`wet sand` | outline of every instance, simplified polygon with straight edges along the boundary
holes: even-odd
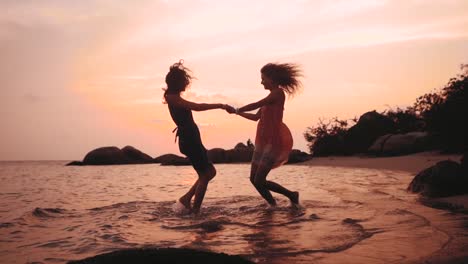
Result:
[[[345,167],[362,168],[381,169],[399,171],[403,171],[416,174],[422,170],[435,164],[440,161],[449,159],[454,161],[459,162],[462,156],[458,154],[439,154],[436,152],[423,152],[419,153],[402,156],[388,157],[351,156],[347,157],[318,157],[302,163],[299,165],[318,166]]]
[[[421,171],[443,160],[450,160],[460,162],[462,155],[458,154],[441,154],[437,152],[423,152],[404,156],[388,157],[374,157],[362,156],[340,157],[318,157],[300,164],[306,166],[319,166],[361,168],[365,168],[382,170],[403,171],[407,172],[415,176]],[[438,251],[428,257],[425,257],[414,263],[437,264],[464,264],[468,263],[468,252],[466,251],[467,245],[458,238],[468,237],[468,225],[465,224],[463,234],[458,234],[459,230],[447,222],[433,222],[431,223],[450,236],[448,242]],[[441,198],[421,198],[419,201],[426,206],[464,215],[468,215],[468,194]]]

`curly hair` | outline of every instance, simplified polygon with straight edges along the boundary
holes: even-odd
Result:
[[[164,95],[169,94],[174,94],[179,93],[185,90],[189,85],[194,77],[189,73],[191,72],[187,67],[183,66],[183,60],[181,60],[177,63],[174,63],[171,67],[165,78],[165,81],[167,85],[167,89],[165,89]]]
[[[277,84],[289,95],[294,95],[302,88],[302,84],[299,78],[303,76],[299,66],[297,64],[289,63],[268,63],[261,68],[261,73],[265,75],[270,78],[273,82]]]

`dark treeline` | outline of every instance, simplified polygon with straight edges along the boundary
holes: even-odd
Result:
[[[380,137],[387,135],[404,134],[416,132],[423,132],[429,136],[430,140],[426,140],[424,150],[431,149],[451,153],[460,153],[467,150],[468,103],[467,98],[468,76],[468,64],[461,64],[461,73],[449,80],[445,87],[434,92],[425,94],[417,98],[413,105],[404,109],[399,108],[386,110],[381,113],[369,112],[360,117],[349,120],[342,120],[335,118],[327,122],[320,120],[318,124],[308,128],[303,135],[308,142],[310,152],[315,156],[342,155],[349,155],[369,152],[368,148]],[[380,140],[385,141],[385,138]]]

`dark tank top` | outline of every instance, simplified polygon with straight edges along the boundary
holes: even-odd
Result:
[[[176,136],[176,140],[178,136],[185,141],[193,142],[194,141],[200,141],[200,137],[199,130],[193,118],[192,111],[189,109],[171,106],[172,105],[168,104],[168,108],[171,116],[174,122],[177,126],[173,132],[177,131]]]
[[[177,127],[181,128],[182,127],[191,126],[195,125],[194,119],[193,118],[192,111],[189,109],[171,106],[172,105],[168,104],[169,111],[172,118]]]

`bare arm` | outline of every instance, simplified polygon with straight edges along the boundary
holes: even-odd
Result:
[[[269,95],[262,99],[256,102],[246,105],[242,107],[238,108],[238,112],[245,112],[254,110],[262,107],[263,106],[270,104],[272,104],[278,100],[279,100],[283,93],[281,90],[276,90],[278,91],[271,92]]]
[[[165,98],[167,103],[168,103],[174,106],[189,109],[195,111],[203,111],[215,109],[227,109],[227,105],[221,104],[196,103],[194,102],[188,101],[184,99],[177,95],[166,95]]]
[[[258,110],[257,113],[254,114],[250,113],[243,112],[239,112],[236,114],[247,119],[254,121],[258,121],[260,119],[261,111],[262,110]]]

